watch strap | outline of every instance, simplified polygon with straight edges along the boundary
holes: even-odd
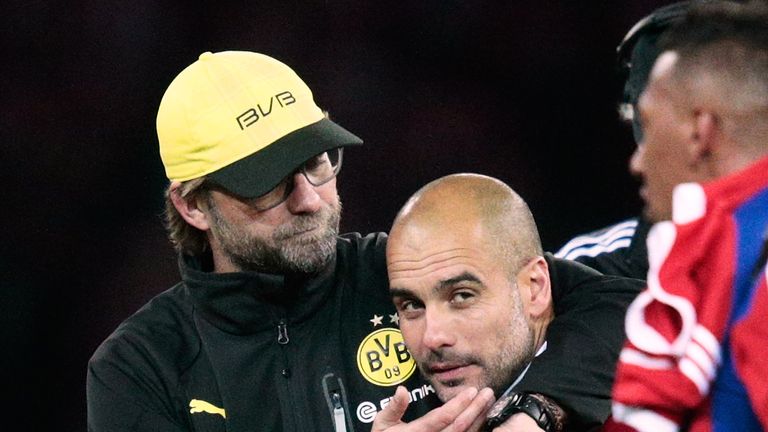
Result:
[[[529,396],[533,397],[543,404],[552,422],[552,432],[563,432],[567,420],[567,415],[564,409],[559,406],[556,402],[548,397],[538,393],[530,393]]]
[[[512,415],[518,413],[524,413],[533,419],[541,429],[547,432],[557,432],[561,429],[554,423],[554,417],[549,408],[542,400],[530,394],[521,392],[511,392],[502,396],[492,407],[488,414],[485,430],[489,431],[505,422]]]

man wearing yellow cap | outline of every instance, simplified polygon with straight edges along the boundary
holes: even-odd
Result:
[[[160,151],[170,184],[166,192],[167,228],[178,253],[182,282],[157,296],[119,326],[95,352],[88,365],[87,394],[89,431],[365,431],[390,400],[396,385],[405,387],[410,403],[404,419],[428,427],[431,421],[450,423],[464,412],[481,416],[493,400],[488,391],[463,393],[441,407],[434,388],[423,380],[398,328],[399,318],[389,294],[385,257],[385,234],[338,234],[340,203],[335,184],[345,147],[362,144],[360,139],[326,118],[314,102],[311,91],[288,66],[261,54],[233,51],[204,54],[175,78],[162,99],[157,118]],[[585,370],[571,370],[578,359],[544,355],[526,376],[534,383],[554,382],[558,400],[575,419],[600,420],[610,401],[593,391],[595,383],[610,389],[610,377],[597,379]],[[555,315],[552,340],[579,331]],[[576,289],[561,305],[577,312],[591,298],[579,296]],[[590,330],[586,337],[602,341],[606,334],[593,335]],[[604,352],[600,342],[589,349]]]
[[[313,101],[312,93],[292,69],[272,58],[252,52],[205,53],[176,77],[165,93],[156,116],[160,151],[170,184],[166,192],[166,221],[170,237],[180,255],[181,283],[158,296],[122,324],[98,349],[88,365],[88,430],[204,431],[367,430],[397,383],[406,386],[414,399],[412,416],[420,416],[438,404],[434,391],[421,381],[397,327],[397,315],[388,294],[384,253],[385,234],[337,236],[341,207],[336,187],[344,147],[363,144],[360,139],[328,119]]]

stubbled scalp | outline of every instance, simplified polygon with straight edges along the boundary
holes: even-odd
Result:
[[[678,59],[669,80],[669,87],[678,90],[678,97],[697,109],[709,109],[717,112],[728,135],[737,141],[742,149],[757,159],[767,151],[765,136],[768,132],[768,24],[768,3],[760,0],[747,2],[704,2],[692,6],[684,20],[665,33],[660,42],[662,50],[677,53]]]
[[[446,176],[429,183],[412,196],[396,216],[390,234],[394,238],[398,237],[405,239],[412,237],[422,238],[432,232],[449,235],[452,229],[474,222],[479,222],[478,226],[483,230],[484,246],[492,248],[502,261],[509,264],[509,271],[514,273],[533,257],[542,255],[543,251],[535,222],[529,208],[523,199],[509,187],[499,180],[484,175],[464,173]]]

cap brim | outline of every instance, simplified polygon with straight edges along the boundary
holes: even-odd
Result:
[[[263,195],[271,190],[286,176],[293,172],[307,160],[323,152],[334,148],[355,145],[360,145],[364,142],[360,138],[328,119],[322,120],[299,129],[279,139],[265,148],[218,170],[208,175],[210,180],[234,194],[246,198],[253,198]]]

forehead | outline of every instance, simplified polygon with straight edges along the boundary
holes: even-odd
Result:
[[[428,263],[440,256],[442,260],[452,256],[459,257],[472,257],[478,259],[483,258],[491,252],[487,239],[489,233],[483,224],[473,218],[457,218],[453,221],[420,221],[407,223],[393,231],[387,245],[387,257],[393,264],[411,262],[409,261]]]
[[[451,287],[469,284],[487,289],[493,289],[496,285],[497,275],[501,273],[500,266],[491,265],[481,251],[476,249],[460,248],[417,257],[405,254],[393,256],[388,268],[390,287],[395,295],[411,295],[424,299],[432,297],[441,297],[450,291]]]
[[[401,249],[394,249],[387,255],[389,276],[415,278],[424,278],[434,274],[461,268],[465,270],[484,267],[490,260],[489,254],[482,249],[469,247],[461,247],[445,248],[436,247],[417,250],[411,248]]]
[[[391,237],[387,250],[387,266],[391,286],[412,290],[431,289],[436,285],[464,274],[470,274],[482,282],[488,278],[503,270],[492,248],[483,238],[482,229],[457,232],[444,232],[433,235],[427,232],[407,232]]]

